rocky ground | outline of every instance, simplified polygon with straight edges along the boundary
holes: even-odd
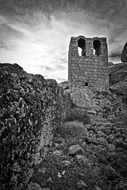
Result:
[[[33,190],[38,183],[39,185],[39,189],[48,188],[52,190],[68,189],[69,190],[79,189],[94,190],[120,190],[127,189],[127,125],[126,106],[121,103],[111,95],[107,94],[110,101],[107,103],[109,104],[102,113],[102,115],[91,111],[91,113],[87,113],[86,109],[82,115],[77,116],[77,108],[72,108],[72,112],[65,122],[61,128],[58,127],[54,134],[53,143],[49,150],[47,155],[43,161],[38,165],[34,171],[33,176],[30,183],[29,189]],[[99,93],[101,94],[96,95],[95,99],[104,96],[104,99],[106,95]],[[111,106],[111,102],[110,102],[112,98],[115,105]],[[122,107],[122,111],[121,112],[120,107]],[[115,110],[117,106],[118,110]]]
[[[70,91],[67,83],[58,85],[52,81],[40,80],[40,76],[30,75],[26,73],[17,65],[1,65],[0,79],[2,83],[0,90],[1,110],[0,114],[1,129],[0,138],[1,144],[0,148],[1,154],[1,172],[0,181],[1,185],[0,189],[15,190],[91,190],[127,190],[127,103],[126,90],[121,90],[113,86],[121,82],[121,86],[126,83],[127,79],[124,73],[127,71],[126,63],[110,66],[110,87],[111,91],[107,92],[93,92],[87,88],[83,90],[75,89]],[[40,105],[36,114],[36,105]],[[84,102],[80,101],[83,96]],[[41,117],[46,114],[47,118]],[[43,107],[40,101],[41,99],[43,102]],[[33,116],[38,119],[33,120]],[[26,77],[23,78],[23,72]],[[25,89],[25,93],[21,92]],[[14,92],[16,96],[12,96]],[[22,96],[22,104],[20,102]],[[12,90],[8,92],[9,88]],[[20,92],[19,96],[16,94]],[[29,146],[32,146],[30,150]],[[114,76],[119,76],[118,78]]]

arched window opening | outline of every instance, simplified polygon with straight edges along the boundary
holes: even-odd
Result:
[[[85,56],[86,54],[86,43],[84,39],[82,38],[81,37],[78,41],[78,52],[79,56]]]
[[[97,56],[99,56],[101,53],[101,42],[98,40],[94,40],[93,42],[93,46],[94,50],[93,48],[93,54]]]

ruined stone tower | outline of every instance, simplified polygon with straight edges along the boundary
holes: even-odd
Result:
[[[91,38],[85,38],[84,36],[81,36],[77,37],[72,37],[70,42],[69,49],[68,71],[68,77],[69,87],[72,88],[76,88],[77,87],[82,88],[87,86],[92,89],[100,91],[108,91],[109,87],[108,63],[108,54],[106,38],[97,38],[99,37]]]

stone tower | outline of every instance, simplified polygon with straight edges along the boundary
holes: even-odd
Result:
[[[77,87],[82,88],[87,86],[92,89],[100,91],[108,91],[109,87],[108,63],[108,54],[106,38],[100,38],[96,37],[92,38],[86,38],[83,36],[80,36],[76,37],[72,37],[70,42],[69,49],[68,71],[68,77],[69,87],[72,88],[76,88]]]

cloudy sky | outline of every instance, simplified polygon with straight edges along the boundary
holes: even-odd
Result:
[[[108,38],[109,57],[109,61],[118,62],[120,61],[120,56],[123,46],[127,40],[127,0],[0,0],[0,62],[17,63],[23,67],[28,73],[37,73],[41,74],[46,78],[54,78],[59,82],[67,80],[67,71],[68,47],[71,36],[76,36],[83,35],[87,37],[104,36]]]

